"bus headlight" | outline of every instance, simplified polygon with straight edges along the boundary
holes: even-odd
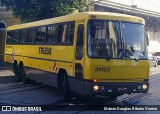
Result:
[[[99,87],[98,85],[94,85],[93,88],[94,91],[96,91],[100,88]]]
[[[148,88],[149,87],[145,84],[144,83],[142,87],[144,90]]]

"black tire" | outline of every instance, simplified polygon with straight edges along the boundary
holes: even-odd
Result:
[[[20,75],[23,83],[27,84],[28,82],[29,84],[29,80],[26,76],[26,70],[24,65],[22,63],[20,66]]]
[[[67,101],[71,99],[71,95],[69,94],[71,94],[69,86],[69,82],[68,77],[66,73],[62,74],[64,75],[64,89],[63,87],[64,91],[64,99]]]
[[[63,72],[61,70],[58,74],[58,88],[62,90],[64,85],[63,83],[64,77],[63,76]]]
[[[17,63],[14,63],[13,69],[14,71],[15,76],[17,80],[17,81],[21,82],[21,79],[19,66]]]
[[[13,67],[13,71],[15,75],[16,72],[16,66],[17,62],[14,62]]]

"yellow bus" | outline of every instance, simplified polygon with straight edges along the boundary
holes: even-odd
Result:
[[[5,62],[13,64],[13,70],[18,80],[25,82],[30,79],[42,82],[52,86],[64,89],[64,96],[66,99],[71,97],[71,92],[81,95],[98,95],[115,97],[122,94],[139,93],[146,93],[149,88],[149,65],[147,53],[147,39],[145,35],[144,20],[138,17],[121,14],[102,12],[83,12],[50,19],[43,20],[29,23],[16,25],[8,27],[7,32],[7,36],[5,50]]]

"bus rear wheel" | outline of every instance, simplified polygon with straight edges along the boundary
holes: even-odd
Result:
[[[29,79],[26,77],[26,71],[24,65],[22,64],[24,63],[20,64],[20,75],[22,79],[22,82],[26,84],[29,83]]]
[[[21,80],[20,71],[19,66],[17,62],[15,62],[13,66],[14,73],[16,78],[20,83]]]

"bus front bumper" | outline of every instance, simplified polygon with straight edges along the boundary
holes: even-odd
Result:
[[[148,92],[149,86],[149,82],[99,82],[95,83],[90,81],[75,80],[75,78],[73,82],[73,80],[71,81],[70,79],[70,89],[75,92],[79,94],[80,95],[100,95],[104,96],[117,95],[127,94],[136,93],[144,93]]]
[[[99,83],[93,84],[92,91],[93,95],[115,95],[115,94],[119,95],[123,94],[138,93],[144,93],[148,92],[149,87],[149,83],[147,82],[111,82],[109,83]]]

